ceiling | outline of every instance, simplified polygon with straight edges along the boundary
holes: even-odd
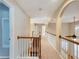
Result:
[[[24,10],[27,14],[28,15],[32,18],[34,18],[31,20],[35,19],[37,19],[38,22],[39,18],[40,19],[46,22],[47,19],[51,19],[52,21],[50,22],[55,23],[56,21],[56,19],[54,17],[55,13],[57,10],[61,5],[64,1],[64,0],[59,1],[61,0],[18,0],[20,1],[16,0],[18,3]],[[76,21],[79,21],[79,2],[74,2],[70,4],[65,10],[63,14],[62,19],[64,23],[72,23],[73,21],[73,17],[75,16],[76,17]],[[45,20],[43,20],[43,19],[44,19]],[[35,21],[36,21],[36,20],[35,20]]]
[[[74,20],[74,15],[76,19],[75,20],[75,21],[79,21],[79,2],[78,1],[76,2],[71,3],[67,8],[66,8],[62,17],[64,23],[72,23]]]
[[[61,5],[64,1],[64,0],[59,1],[61,0],[16,0],[17,2],[24,10],[31,18],[37,18],[35,19],[40,18],[44,19],[42,18],[44,17],[45,19],[45,17],[49,18],[53,18],[55,13],[57,10]],[[47,20],[47,19],[46,18],[46,20]]]

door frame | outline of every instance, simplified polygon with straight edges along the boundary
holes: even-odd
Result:
[[[10,28],[10,46],[9,50],[10,48],[9,53],[9,59],[14,59],[14,37],[15,39],[14,34],[14,5],[11,3],[14,3],[9,1],[11,0],[0,0],[0,2],[7,6],[9,9],[9,16]]]

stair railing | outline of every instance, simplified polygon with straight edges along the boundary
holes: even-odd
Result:
[[[65,37],[59,36],[60,40],[60,49],[61,55],[62,55],[64,59],[79,59],[79,41],[77,40],[75,40],[72,38]]]
[[[62,36],[59,36],[60,39],[60,49],[59,49],[60,51],[59,52],[63,59],[79,59],[79,40],[74,40],[73,38],[63,37]],[[52,38],[53,38],[53,36],[56,36],[57,35],[46,31],[46,33],[48,33],[49,34],[52,35]],[[52,39],[53,40],[53,39]],[[55,43],[56,43],[56,42]]]
[[[56,35],[47,31],[46,30],[45,35],[48,41],[52,47],[56,48]]]
[[[17,36],[18,42],[18,57],[19,59],[23,59],[24,57],[24,59],[28,57],[32,57],[34,59],[34,58],[41,59],[41,36],[37,37],[29,37],[21,36]]]

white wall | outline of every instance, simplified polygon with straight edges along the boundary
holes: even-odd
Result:
[[[16,6],[15,9],[16,9],[15,14],[15,21],[14,19],[15,25],[14,23],[15,29],[15,37],[19,36],[17,35],[22,36],[29,36],[30,28],[29,30],[30,25],[29,22],[29,18],[25,15],[24,15],[20,9]],[[15,44],[15,49],[14,50],[16,51],[17,46]],[[15,39],[15,41],[17,45],[17,41]],[[17,52],[14,53],[17,54]],[[15,56],[17,56],[16,54]],[[16,39],[17,39],[17,38],[16,37]]]
[[[71,34],[72,34],[73,30],[72,31],[73,27],[73,24],[71,23],[62,23],[62,28],[61,26],[62,30],[61,28],[62,32],[61,30],[61,35],[65,36]],[[56,24],[54,23],[49,23],[46,29],[46,31],[50,32],[51,33],[56,34]]]
[[[72,23],[64,23],[62,24],[61,35],[64,36],[73,35],[74,31],[74,27]]]
[[[47,27],[46,26],[46,31],[50,32],[51,33],[56,34],[56,23],[49,23]]]
[[[48,32],[50,32],[45,34],[48,41],[52,47],[56,48],[56,36],[55,36],[48,33],[57,34],[56,33],[56,23],[49,23],[47,27],[46,28],[47,33]]]
[[[61,31],[61,35],[64,36],[68,35],[69,33],[69,24],[67,23],[63,23],[61,29],[62,27]]]

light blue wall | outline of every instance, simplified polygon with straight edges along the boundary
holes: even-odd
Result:
[[[9,18],[9,8],[4,5],[5,4],[0,3],[0,17],[3,16],[1,17]]]
[[[5,4],[0,3],[0,56],[9,56],[9,48],[4,48],[2,45],[2,18],[7,18],[9,22],[9,8],[4,5]],[[6,29],[5,28],[5,30],[6,30]]]

